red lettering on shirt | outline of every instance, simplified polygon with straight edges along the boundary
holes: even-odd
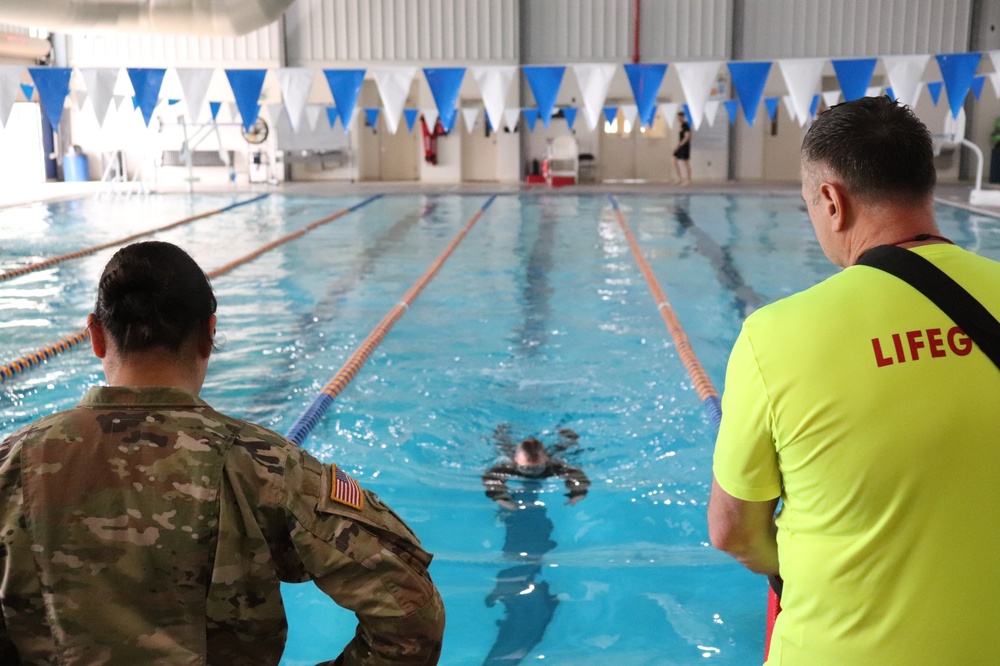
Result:
[[[876,358],[877,367],[881,367],[893,364],[893,358],[885,358],[882,353],[880,341],[877,337],[871,340]]]
[[[944,341],[941,337],[941,329],[937,328],[927,330],[928,343],[930,351],[932,357],[937,358],[945,356],[946,352],[943,347]]]
[[[960,328],[956,326],[948,330],[948,345],[955,354],[960,356],[964,356],[970,353],[972,348],[972,340],[962,332]]]
[[[871,340],[876,366],[880,368],[908,361],[926,360],[927,356],[921,357],[919,350],[927,348],[931,358],[940,358],[952,354],[956,356],[966,356],[971,352],[973,345],[972,341],[959,327],[954,326],[943,335],[940,328],[907,331],[902,333],[894,333],[890,336],[894,355],[885,353],[889,350],[888,339],[875,337]]]
[[[906,337],[911,355],[911,360],[919,360],[919,354],[918,350],[926,346],[921,339],[923,335],[923,331],[917,330],[915,331],[910,331],[906,332]]]
[[[900,334],[897,333],[892,335],[894,345],[896,353],[896,359],[900,364],[906,361],[903,349],[902,340]]]

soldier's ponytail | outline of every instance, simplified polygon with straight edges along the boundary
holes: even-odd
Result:
[[[194,335],[212,337],[206,323],[216,309],[217,302],[207,276],[190,256],[173,244],[156,241],[148,241],[127,246],[117,251],[106,266],[100,279],[95,314],[122,354],[161,348],[177,353]]]

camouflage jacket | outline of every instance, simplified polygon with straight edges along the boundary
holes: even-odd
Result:
[[[324,464],[274,432],[218,413],[197,397],[177,388],[134,389],[93,387],[75,409],[43,418],[15,433],[0,445],[0,605],[3,620],[0,661],[15,648],[22,664],[98,664],[243,665],[278,664],[288,630],[278,582],[313,582],[338,604],[357,613],[358,628],[338,664],[435,664],[440,654],[444,607],[427,570],[431,558],[412,531],[382,502],[332,465]]]

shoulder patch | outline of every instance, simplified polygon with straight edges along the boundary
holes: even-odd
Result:
[[[345,473],[335,464],[331,464],[331,471],[332,485],[330,495],[330,499],[360,511],[364,506],[364,498],[359,485],[356,481]]]

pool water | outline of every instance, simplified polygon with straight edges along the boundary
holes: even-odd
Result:
[[[710,485],[714,428],[676,350],[606,197],[541,192],[498,196],[303,443],[323,461],[336,462],[398,511],[435,555],[431,570],[449,613],[442,664],[622,664],[759,663],[763,654],[767,583],[708,545],[705,511]],[[218,296],[222,348],[214,357],[202,396],[218,410],[285,432],[371,331],[487,200],[486,195],[387,195],[213,280]],[[835,272],[815,242],[800,199],[792,196],[617,194],[617,201],[710,378],[721,394],[728,352],[747,313],[813,284]],[[157,196],[111,203],[92,200],[0,210],[0,270],[129,235],[250,197]],[[0,284],[0,359],[4,363],[81,329],[94,300],[97,278],[112,249]],[[207,272],[338,210],[361,203],[362,197],[273,196],[154,236],[184,246]],[[527,508],[507,515],[484,495],[480,476],[503,458],[491,436],[503,424],[515,439],[535,435],[551,445],[559,428],[573,428],[581,438],[563,457],[586,473],[593,484],[585,500],[569,507],[560,480],[510,484]],[[3,435],[39,416],[74,405],[87,386],[104,378],[86,343],[0,386]],[[284,665],[311,664],[334,657],[354,633],[354,618],[307,584],[283,588],[291,627]],[[941,231],[961,245],[1000,259],[1000,232],[994,218],[938,206]]]

